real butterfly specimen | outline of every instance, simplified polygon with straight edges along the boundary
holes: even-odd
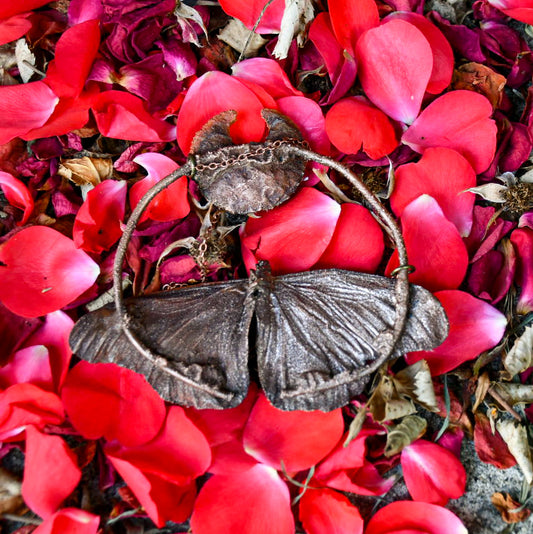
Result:
[[[193,155],[186,164],[154,186],[134,209],[119,245],[114,264],[114,286],[115,304],[85,315],[75,325],[70,338],[72,349],[79,357],[92,362],[113,362],[143,374],[156,390],[168,401],[198,408],[228,408],[238,405],[246,395],[250,380],[250,353],[254,353],[259,382],[273,405],[284,410],[332,410],[344,405],[363,390],[373,372],[385,362],[410,351],[432,349],[444,340],[448,331],[448,320],[439,302],[425,289],[409,284],[406,251],[400,231],[392,217],[358,179],[340,163],[305,149],[296,126],[276,111],[264,110],[263,115],[270,129],[266,142],[233,146],[229,130],[236,112],[226,112],[212,119],[199,133],[193,142]],[[204,196],[214,204],[234,213],[246,213],[273,208],[291,195],[302,180],[305,166],[310,159],[333,168],[357,187],[396,244],[401,265],[395,278],[331,269],[272,276],[267,262],[260,262],[248,279],[208,283],[122,300],[121,273],[128,242],[145,208],[159,192],[183,175],[194,175]]]

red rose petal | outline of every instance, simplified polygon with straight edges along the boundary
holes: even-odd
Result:
[[[113,364],[92,364],[82,361],[69,371],[62,392],[62,400],[73,426],[87,439],[96,439],[103,437],[109,440],[115,439],[125,446],[133,446],[145,443],[154,437],[159,432],[166,415],[164,402],[142,376],[129,370]],[[139,421],[144,422],[140,426]]]
[[[492,114],[492,107],[488,99],[481,94],[465,90],[457,90],[445,94],[433,101],[420,115],[402,137],[402,142],[421,154],[429,147],[445,147],[453,149],[462,154],[470,163],[478,175],[488,168],[495,154],[497,129],[495,121],[489,118]]]
[[[355,154],[362,149],[372,159],[380,159],[394,150],[398,145],[395,131],[388,117],[380,110],[374,107],[366,98],[358,96],[345,98],[335,103],[326,116],[326,130],[330,140],[340,151],[349,154]]]
[[[285,4],[284,0],[275,0],[268,6],[262,15],[262,12],[266,4],[264,0],[221,0],[220,5],[227,14],[240,20],[247,28],[251,30],[260,18],[259,26],[255,29],[257,33],[279,33],[281,21],[285,8]]]
[[[188,215],[190,211],[190,206],[188,200],[188,180],[184,175],[164,190],[152,200],[141,218],[141,222],[148,219],[164,222],[180,219]],[[147,177],[137,182],[131,187],[129,195],[130,203],[132,210],[150,188],[178,168],[178,164],[164,155],[153,152],[149,152],[136,156],[133,161],[144,167],[148,173]]]
[[[15,313],[27,317],[39,316],[58,310],[73,301],[93,284],[99,273],[99,267],[86,253],[76,248],[73,241],[57,231],[45,226],[33,226],[22,230],[9,239],[0,249],[0,285],[0,299],[6,307]]]
[[[226,110],[235,110],[238,114],[237,119],[230,128],[231,136],[236,144],[261,140],[267,127],[260,113],[264,106],[254,93],[238,79],[219,71],[213,71],[205,74],[196,80],[189,89],[181,107],[177,123],[178,143],[184,154],[188,154],[193,137],[209,119]]]
[[[445,90],[449,85],[452,78],[454,63],[454,56],[452,48],[444,35],[438,28],[422,15],[418,13],[407,11],[398,11],[392,13],[385,18],[384,21],[395,20],[403,20],[410,23],[421,31],[428,42],[431,48],[433,55],[433,67],[426,91],[432,94],[438,94]]]
[[[329,10],[333,29],[337,39],[341,47],[349,52],[353,57],[356,44],[359,38],[365,31],[378,26],[379,22],[379,15],[377,6],[374,0],[336,0],[329,5]]]
[[[445,310],[450,323],[450,330],[447,339],[438,347],[430,351],[420,351],[408,353],[406,357],[409,365],[422,359],[426,359],[433,375],[438,375],[448,372],[468,360],[475,358],[484,351],[492,348],[502,339],[506,326],[506,319],[504,315],[492,306],[464,292],[455,290],[448,290],[435,293]]]
[[[45,81],[59,97],[76,97],[81,93],[100,45],[100,37],[99,20],[95,19],[72,26],[63,33],[57,43],[55,51],[55,58],[49,64]]]
[[[337,268],[370,273],[374,273],[381,262],[384,250],[383,230],[369,211],[361,205],[345,203],[341,205],[341,212],[336,225],[334,233],[328,246],[314,267],[319,268]]]
[[[369,30],[358,40],[356,52],[360,80],[367,97],[391,118],[408,124],[412,123],[419,113],[423,97],[431,74],[433,63],[433,56],[430,45],[420,30],[411,24],[402,20],[391,20],[391,21]]]
[[[396,501],[377,511],[372,517],[365,530],[365,534],[410,534],[416,532],[422,532],[428,534],[468,534],[467,530],[457,516],[445,508],[430,503],[407,501]]]
[[[18,85],[0,86],[0,115],[2,119],[0,126],[0,145],[43,125],[51,115],[59,99],[45,83],[41,81]]]
[[[33,532],[33,534],[97,534],[100,521],[99,517],[83,510],[72,508],[63,508],[43,521]]]
[[[511,453],[507,445],[499,433],[494,431],[490,419],[478,410],[475,414],[474,443],[476,451],[481,461],[487,463],[494,465],[497,469],[506,469],[516,465],[517,461]]]
[[[272,59],[266,58],[256,57],[235,63],[232,67],[232,75],[237,78],[249,81],[259,85],[269,94],[275,99],[291,96],[303,96],[302,92],[293,87],[286,74],[278,63]]]
[[[61,437],[43,434],[30,425],[26,430],[26,450],[23,481],[22,486],[22,496],[25,502],[32,511],[44,518],[50,517],[73,491],[81,479],[81,471],[77,464],[76,457]]]
[[[533,24],[533,8],[530,1],[526,0],[487,0],[488,3],[500,10],[508,16],[527,24]]]
[[[16,224],[20,226],[26,224],[34,208],[34,202],[30,192],[24,183],[16,178],[12,175],[6,172],[0,171],[0,186],[6,198],[10,204],[22,210],[23,210],[23,218]]]
[[[305,187],[286,203],[266,213],[261,217],[249,219],[241,233],[241,243],[245,264],[248,270],[253,269],[259,260],[269,260],[273,273],[278,274],[307,270],[316,263],[327,247],[333,235],[340,212],[339,204],[326,195],[310,187]]]
[[[476,174],[466,159],[454,150],[446,148],[427,148],[419,162],[402,165],[397,168],[395,174],[395,185],[390,199],[392,211],[400,218],[405,207],[422,194],[428,194],[437,201],[447,219],[454,223],[462,236],[468,235],[472,227],[473,209],[475,195],[465,190],[476,185]]]
[[[419,439],[403,449],[401,455],[401,463],[406,486],[412,498],[416,501],[427,502],[444,506],[451,499],[458,498],[464,494],[466,483],[466,470],[454,454],[438,444],[425,440]]]
[[[4,19],[10,17],[15,14],[33,10],[38,8],[50,2],[47,0],[19,0],[15,3],[9,2],[2,3],[0,6],[0,19]]]
[[[272,406],[264,394],[260,394],[250,415],[243,434],[243,441],[246,452],[262,463],[281,471],[282,467],[289,473],[306,469],[316,464],[322,459],[335,447],[343,433],[343,423],[341,409],[326,413],[319,411],[306,412],[300,411],[282,411]]]
[[[517,256],[517,267],[515,275],[516,284],[520,287],[520,293],[517,305],[517,313],[526,314],[533,311],[533,231],[529,228],[520,228],[513,231],[511,235],[511,242],[515,249]]]
[[[257,534],[294,534],[294,520],[292,516],[289,490],[275,470],[270,467],[258,464],[248,470],[226,476],[222,475],[215,475],[206,482],[196,500],[191,521],[192,531],[196,534],[212,534],[216,532],[252,533]]]
[[[30,17],[31,13],[28,12],[24,13],[20,13],[3,20],[0,20],[0,45],[6,44],[18,39],[28,32],[28,31],[32,26],[32,22],[27,18]]]
[[[64,412],[62,403],[57,395],[43,390],[35,385],[23,383],[14,385],[0,393],[0,441],[17,436],[24,431],[27,425],[33,425],[42,429],[46,424],[59,425],[64,421]]]
[[[97,185],[87,194],[87,198],[80,208],[75,218],[73,230],[73,239],[76,247],[97,254],[109,249],[122,236],[121,222],[124,218],[127,187],[126,181],[105,180]]]
[[[431,291],[457,288],[463,280],[468,266],[468,256],[466,248],[454,224],[446,219],[441,209],[435,200],[427,195],[422,195],[405,207],[401,218],[402,226],[402,232],[405,242],[409,263],[414,266],[416,270],[408,276],[411,282],[422,286]],[[396,250],[386,267],[386,273],[389,274],[399,265]]]
[[[37,345],[18,350],[10,358],[0,369],[0,387],[5,388],[18,383],[31,383],[49,391],[53,389],[53,382],[48,349],[42,345]]]
[[[93,103],[92,107],[99,131],[103,136],[119,139],[150,142],[169,141],[174,140],[176,133],[176,127],[149,114],[142,99],[132,94],[122,91],[111,90],[100,93]]]
[[[363,534],[363,520],[358,510],[350,501],[347,497],[333,490],[325,488],[319,489],[306,489],[300,501],[299,508],[299,518],[307,534]]]

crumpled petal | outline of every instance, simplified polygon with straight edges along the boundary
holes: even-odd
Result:
[[[127,187],[126,181],[105,180],[88,192],[86,199],[80,208],[75,218],[73,230],[73,239],[76,246],[88,252],[99,254],[111,247],[122,235],[121,222],[124,218]]]
[[[68,447],[63,438],[42,433],[33,426],[27,426],[26,431],[26,450],[22,488],[22,495],[25,502],[33,512],[44,518],[50,517],[58,509],[61,504],[73,491],[81,479],[81,471],[77,464],[76,456]]]
[[[440,301],[448,317],[450,324],[450,330],[447,339],[438,347],[430,351],[420,351],[408,353],[406,357],[408,364],[412,364],[422,359],[426,359],[433,376],[446,373],[468,360],[475,358],[484,351],[492,348],[500,341],[504,334],[507,322],[505,316],[495,308],[463,291],[453,290],[446,290],[435,293],[435,297]]]
[[[21,383],[29,383],[34,384],[45,390],[53,390],[53,381],[48,348],[43,345],[35,345],[29,347],[23,348],[13,353],[9,360],[0,368],[0,388],[4,389],[14,384]]]
[[[299,518],[307,534],[363,534],[363,520],[357,507],[352,504],[348,498],[340,493],[330,489],[324,488],[318,489],[309,489],[305,490],[303,495],[299,502]]]
[[[415,271],[409,275],[409,280],[413,283],[421,285],[432,292],[443,289],[456,289],[463,282],[468,266],[468,256],[466,248],[454,224],[447,220],[435,199],[427,195],[422,195],[413,201],[405,207],[401,218],[402,230],[408,257],[409,263],[415,267]],[[385,269],[388,275],[399,265],[397,251],[395,251]]]
[[[243,434],[244,449],[250,455],[263,464],[273,467],[278,470],[285,470],[290,473],[306,469],[317,463],[327,455],[335,446],[343,434],[343,423],[342,414],[340,409],[325,413],[320,411],[305,412],[301,411],[282,411],[272,406],[265,396],[261,392],[252,410]]]
[[[224,532],[264,534],[294,534],[294,520],[292,516],[289,490],[274,468],[258,464],[246,470],[228,475],[214,475],[203,486],[196,500],[191,520],[192,531],[196,534],[212,534],[216,532]]]
[[[33,531],[33,534],[97,534],[100,521],[100,517],[80,509],[70,508],[63,508],[47,518]]]
[[[21,220],[16,224],[19,226],[26,224],[34,208],[34,201],[32,196],[26,185],[9,173],[0,170],[0,187],[9,203],[23,211],[23,215]]]
[[[62,392],[62,400],[73,426],[87,439],[97,439],[103,437],[109,440],[115,439],[125,446],[136,446],[151,440],[160,430],[166,416],[166,412],[164,402],[148,383],[143,376],[113,364],[92,364],[82,361],[69,371]],[[143,424],[139,425],[140,420]]]
[[[488,168],[495,154],[497,127],[495,121],[490,118],[492,114],[492,106],[487,98],[475,92],[464,90],[459,90],[446,93],[435,100],[424,110],[402,137],[402,142],[421,154],[429,147],[445,147],[453,149],[462,154],[470,163],[478,175]]]
[[[369,30],[361,36],[357,44],[356,55],[358,63],[359,79],[368,98],[391,118],[410,125],[418,115],[433,67],[433,55],[430,45],[421,31],[411,24],[402,20],[391,20],[391,21]]]
[[[521,289],[517,305],[517,313],[524,314],[533,311],[533,231],[529,228],[520,228],[513,231],[511,235],[511,241],[515,249],[517,257],[517,267],[515,275],[515,282]]]
[[[265,5],[264,0],[220,0],[220,5],[227,14],[240,20],[250,31],[254,26],[258,19],[260,19],[259,25],[256,29],[256,33],[279,33],[281,21],[285,7],[285,0],[275,0],[268,6],[263,15],[262,12]]]
[[[399,145],[394,128],[388,117],[380,110],[372,105],[365,97],[357,96],[342,99],[335,103],[327,113],[325,124],[327,133],[332,143],[342,152],[348,154],[356,154],[361,149],[371,158],[377,160],[390,153]]]
[[[261,217],[249,219],[241,232],[241,244],[243,256],[247,270],[253,269],[259,260],[269,261],[273,274],[305,271],[315,264],[326,249],[333,235],[340,212],[340,205],[328,196],[310,187],[304,187],[286,203],[266,213]]]
[[[472,227],[473,208],[476,195],[465,190],[476,186],[476,174],[467,160],[460,154],[454,150],[446,148],[428,148],[417,163],[410,163],[397,167],[395,174],[395,186],[390,198],[391,207],[396,216],[400,217],[405,207],[422,194],[428,194],[436,200],[447,219],[455,224],[462,237],[469,234]]]
[[[171,185],[157,195],[150,203],[141,218],[140,222],[150,219],[161,222],[172,221],[186,217],[190,211],[190,206],[188,200],[188,181],[186,176],[182,176]],[[130,190],[129,197],[131,207],[133,210],[146,192],[157,183],[178,168],[178,164],[163,154],[148,152],[136,156],[133,161],[144,167],[148,173],[146,177],[133,185]]]
[[[409,501],[396,501],[377,511],[370,520],[364,534],[410,534],[416,532],[422,532],[428,534],[468,534],[467,530],[458,517],[449,510],[443,507],[429,503]]]
[[[0,301],[13,312],[26,317],[35,317],[55,311],[67,305],[92,286],[99,273],[99,267],[86,253],[76,248],[73,241],[52,228],[41,226],[32,226],[22,230],[9,239],[0,249],[0,290]]]
[[[405,482],[408,490],[413,500],[437,504],[442,506],[446,505],[449,499],[456,499],[464,494],[466,483],[466,471],[462,464],[454,454],[438,444],[425,440],[419,439],[404,448],[401,453],[401,463]]]

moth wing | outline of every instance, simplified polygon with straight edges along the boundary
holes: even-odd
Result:
[[[257,324],[257,352],[259,379],[268,398],[276,407],[286,410],[318,410],[329,411],[346,404],[364,388],[373,369],[372,365],[381,355],[378,348],[391,330],[395,319],[395,280],[379,276],[332,269],[293,274],[258,280],[258,295],[256,304]],[[439,302],[426,290],[417,286],[410,286],[410,307],[405,329],[390,358],[415,350],[428,350],[440,344],[446,337],[448,330],[447,318]]]
[[[249,387],[248,358],[248,337],[254,302],[248,297],[248,280],[239,281],[208,284],[141,297],[126,299],[125,304],[129,318],[129,326],[137,338],[149,349],[153,356],[149,358],[136,349],[123,331],[113,307],[103,308],[82,317],[75,325],[70,336],[71,348],[77,356],[90,362],[111,362],[141,373],[166,401],[199,408],[226,408],[238,405],[244,398]]]

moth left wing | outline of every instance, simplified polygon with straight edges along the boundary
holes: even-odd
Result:
[[[124,332],[113,307],[105,307],[82,317],[75,325],[70,336],[71,348],[77,356],[90,362],[112,362],[143,374],[164,399],[175,403],[198,408],[226,408],[236,406],[244,399],[249,386],[248,359],[248,338],[254,303],[249,297],[248,280],[200,285],[141,297],[130,298],[125,301],[129,326],[133,333],[150,351],[151,355],[145,356],[133,345]]]
[[[395,280],[381,276],[331,269],[264,278],[257,281],[257,336],[256,347],[260,382],[268,398],[276,407],[286,410],[318,410],[329,411],[346,404],[363,389],[369,378],[372,365],[381,355],[377,348],[383,335],[392,329],[395,317]],[[440,344],[447,337],[448,321],[440,303],[426,290],[417,286],[410,286],[410,309],[403,335],[394,348],[391,358],[416,350],[428,350]]]

